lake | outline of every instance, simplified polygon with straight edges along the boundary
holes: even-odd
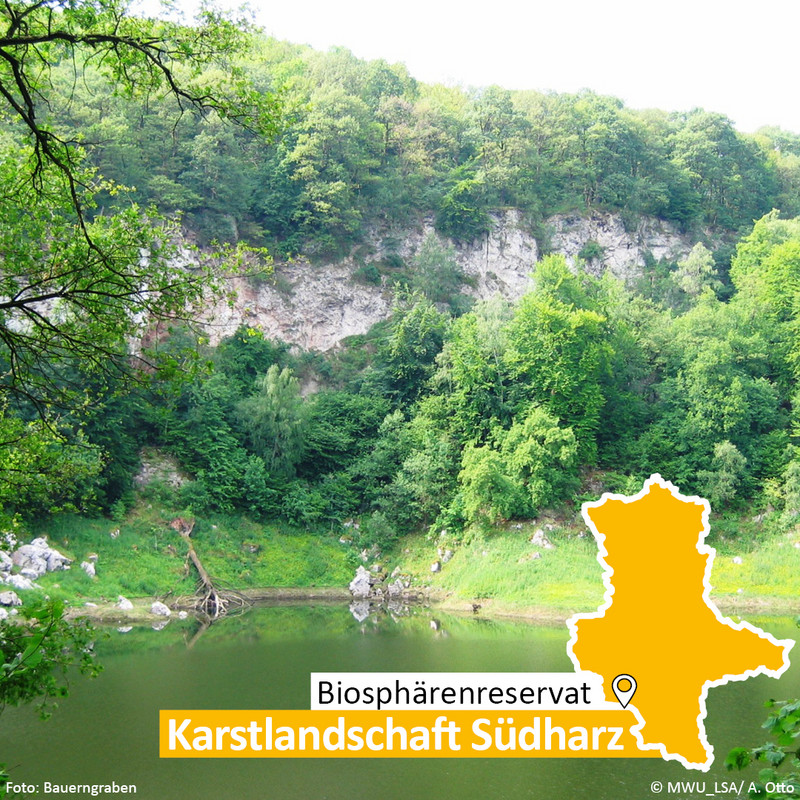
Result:
[[[139,797],[154,800],[213,798],[220,800],[422,800],[429,798],[463,800],[578,800],[642,800],[652,797],[652,781],[705,781],[710,794],[716,782],[756,778],[756,769],[731,774],[721,765],[731,746],[763,744],[764,700],[800,696],[800,668],[793,665],[778,682],[764,676],[710,690],[706,728],[717,757],[710,773],[687,771],[677,763],[646,759],[318,759],[158,759],[158,709],[272,709],[309,707],[309,673],[313,671],[369,671],[570,672],[573,668],[566,654],[567,627],[452,616],[417,606],[406,615],[379,614],[359,623],[345,606],[261,606],[240,617],[224,619],[198,635],[196,621],[173,621],[161,632],[139,627],[123,634],[114,630],[96,646],[105,671],[95,680],[75,677],[69,695],[48,721],[40,721],[31,707],[5,710],[0,718],[0,757],[11,769],[12,781],[32,783],[136,783]],[[787,618],[751,618],[779,638],[795,638],[798,628]]]

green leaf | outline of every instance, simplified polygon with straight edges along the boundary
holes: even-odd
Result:
[[[726,768],[729,770],[736,769],[740,770],[746,767],[751,763],[752,759],[751,753],[749,749],[742,747],[737,747],[730,751],[724,763]]]
[[[759,771],[758,775],[760,780],[765,784],[776,781],[777,776],[775,770],[767,768]]]

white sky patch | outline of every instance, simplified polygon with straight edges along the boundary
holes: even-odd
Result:
[[[405,63],[413,76],[424,82],[478,87],[496,84],[509,89],[572,92],[585,88],[622,98],[629,107],[685,111],[698,107],[726,114],[741,131],[751,132],[764,125],[775,125],[800,133],[800,105],[792,88],[797,70],[796,32],[800,23],[800,4],[795,0],[775,0],[767,5],[738,4],[725,0],[673,0],[669,4],[642,0],[576,0],[464,2],[421,0],[377,4],[372,0],[303,0],[294,4],[252,4],[257,23],[275,37],[325,50],[336,45],[346,47],[359,57]],[[238,8],[240,3],[220,0],[221,7]],[[195,0],[181,0],[176,4],[191,8]],[[153,0],[141,0],[149,7],[155,7]]]

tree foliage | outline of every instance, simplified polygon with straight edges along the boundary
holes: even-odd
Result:
[[[0,140],[0,196],[3,262],[0,271],[0,354],[6,391],[18,392],[44,416],[56,385],[65,386],[63,364],[79,364],[82,372],[103,371],[126,375],[125,342],[157,321],[194,314],[189,307],[216,284],[208,266],[188,270],[174,247],[176,230],[130,203],[109,213],[96,214],[99,195],[104,195],[110,204],[120,188],[86,163],[82,132],[69,125],[70,109],[82,99],[74,90],[87,70],[95,71],[106,80],[97,91],[147,102],[169,98],[177,116],[188,108],[233,120],[245,129],[263,134],[275,132],[277,106],[273,95],[256,91],[233,61],[246,42],[240,26],[207,10],[195,26],[130,16],[127,3],[113,0],[90,2],[47,1],[7,3],[0,10],[0,97],[4,103],[4,132]],[[216,65],[227,66],[226,73],[213,71]],[[72,87],[64,78],[71,72]]]
[[[256,392],[250,397],[240,402],[237,411],[252,451],[263,459],[268,472],[279,477],[290,477],[302,455],[306,420],[298,382],[289,368],[280,369],[277,365],[272,365],[264,376],[256,380]]]
[[[759,770],[758,779],[753,790],[749,791],[748,796],[753,799],[774,800],[791,796],[800,790],[800,760],[797,753],[797,739],[800,734],[800,700],[782,701],[770,700],[766,703],[767,707],[773,709],[763,726],[770,735],[770,741],[754,748],[738,747],[731,750],[724,763],[728,770],[736,769],[742,770],[754,763],[761,762],[764,766]]]
[[[70,622],[64,619],[62,605],[53,601],[29,604],[21,609],[21,624],[3,625],[0,640],[0,653],[2,657],[0,687],[0,709],[36,701],[41,715],[45,718],[56,705],[56,699],[67,695],[69,683],[69,670],[77,666],[80,672],[94,676],[100,670],[93,653],[95,633],[86,621]]]

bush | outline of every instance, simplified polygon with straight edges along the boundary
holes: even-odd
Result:
[[[353,272],[352,277],[354,281],[365,285],[380,286],[382,281],[381,275],[380,271],[375,264],[371,263],[359,267]]]
[[[379,551],[386,549],[398,539],[398,532],[381,511],[375,511],[370,516],[363,518],[356,541],[359,547],[364,548],[376,547]]]
[[[596,260],[602,259],[604,253],[604,249],[596,240],[588,240],[581,249],[578,254],[578,258],[584,261],[589,262]]]

